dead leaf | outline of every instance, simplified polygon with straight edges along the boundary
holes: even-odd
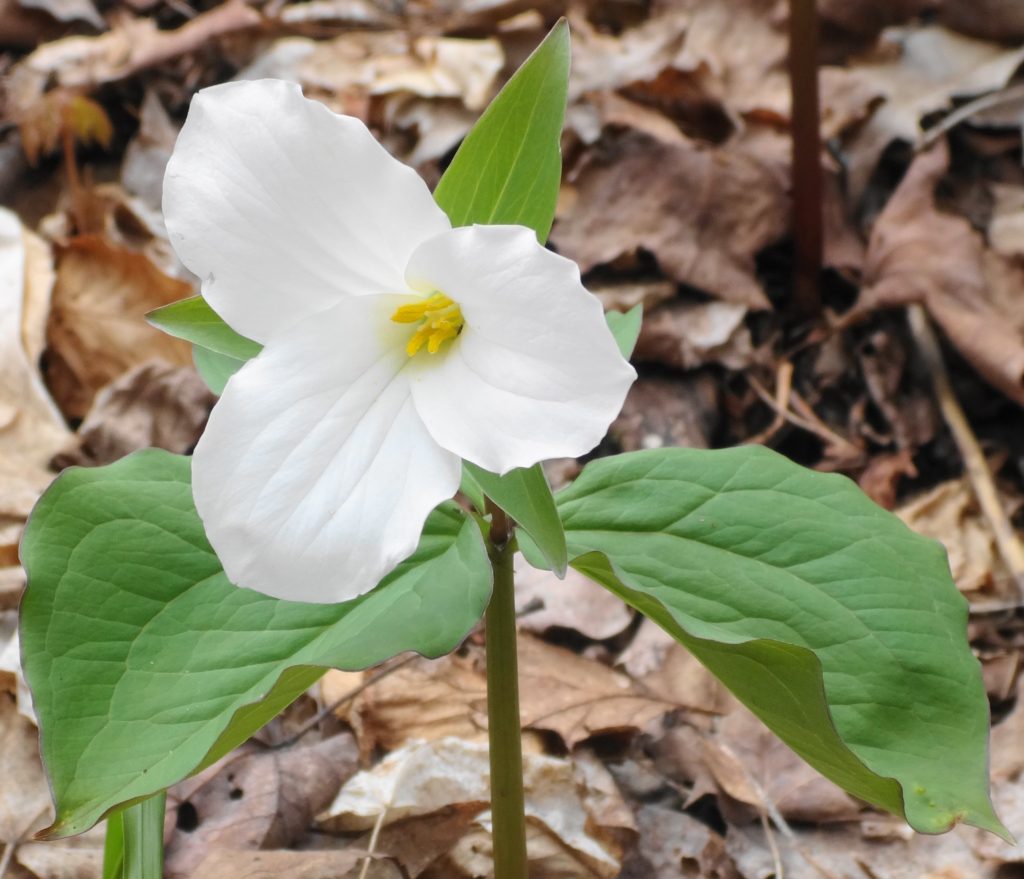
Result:
[[[617,664],[623,668],[650,693],[668,702],[709,716],[727,714],[737,703],[725,686],[687,650],[659,626],[649,619],[644,619],[630,645],[619,658]]]
[[[677,378],[649,377],[643,375],[631,386],[621,412],[609,428],[609,435],[623,451],[635,451],[641,449],[671,447],[709,448],[720,418],[718,381],[707,371]]]
[[[685,371],[709,364],[715,364],[739,371],[765,358],[758,357],[745,322],[747,308],[743,305],[720,301],[704,302],[690,299],[668,302],[646,314],[635,351],[635,358],[639,361],[654,362]]]
[[[703,759],[722,790],[734,799],[763,813],[773,805],[786,820],[814,823],[856,820],[861,808],[851,797],[804,762],[747,709],[737,703],[729,714],[720,720],[714,732],[704,739]]]
[[[458,98],[468,110],[481,111],[492,95],[496,79],[504,64],[504,55],[499,42],[492,38],[476,40],[431,36],[422,36],[410,43],[408,34],[402,31],[351,31],[329,40],[317,41],[295,37],[278,40],[241,74],[246,79],[271,76],[301,83],[312,96],[320,95],[339,106],[350,106],[361,98],[402,93],[428,98]]]
[[[486,737],[486,682],[477,652],[466,655],[451,654],[436,661],[418,660],[381,679],[358,695],[350,705],[348,717],[358,737],[362,753],[369,754],[379,747],[391,752],[410,740],[434,740],[447,737],[458,737],[468,741],[483,741]]]
[[[117,28],[95,37],[72,36],[44,44],[16,64],[7,76],[8,113],[18,119],[36,105],[48,88],[62,87],[74,90],[92,90],[104,84],[121,80],[148,68],[195,50],[222,35],[243,32],[258,27],[261,21],[260,13],[240,0],[230,0],[196,16],[175,30],[161,30],[154,18],[125,19]]]
[[[521,629],[541,634],[551,628],[569,629],[593,640],[602,640],[614,637],[624,631],[633,621],[633,613],[619,598],[570,567],[563,579],[559,579],[552,572],[534,568],[518,553],[515,558],[516,598],[517,608],[522,609],[533,601],[540,601],[541,608],[522,617],[519,622]]]
[[[623,879],[686,879],[694,877],[713,877],[717,879],[740,879],[725,853],[724,838],[705,824],[684,812],[655,805],[643,805],[637,812],[639,839],[636,853],[624,863]]]
[[[111,244],[99,236],[81,236],[64,248],[59,260],[48,335],[50,358],[49,383],[63,411],[70,417],[84,417],[99,389],[148,359],[160,358],[174,365],[191,363],[191,346],[164,334],[145,323],[144,314],[153,309],[193,294],[192,285],[164,274],[146,256]]]
[[[1008,48],[963,36],[938,25],[889,29],[872,53],[850,63],[856,75],[884,96],[884,101],[848,143],[846,148],[849,189],[853,202],[858,203],[884,149],[896,139],[915,145],[920,142],[922,119],[929,114],[950,108],[954,99],[973,97],[1003,87],[1024,60],[1024,47]]]
[[[939,7],[939,20],[952,29],[983,39],[1005,43],[1024,41],[1024,8],[1018,0],[944,0]]]
[[[356,770],[358,757],[352,735],[341,734],[310,746],[236,752],[194,778],[186,780],[172,789],[168,803],[169,820],[178,825],[166,848],[166,871],[170,878],[190,879],[209,851],[218,848],[237,850],[286,847],[299,840],[311,825],[314,815],[327,806],[336,794],[342,782]]]
[[[1024,186],[995,183],[991,187],[994,202],[987,237],[992,248],[999,254],[1009,257],[1024,257]]]
[[[953,578],[963,593],[992,593],[999,582],[1007,582],[1009,578],[998,553],[990,525],[980,514],[970,484],[962,478],[940,484],[929,491],[897,508],[895,512],[906,524],[919,534],[939,540],[946,549]]]
[[[257,852],[220,849],[209,853],[190,875],[189,879],[293,879],[403,879],[399,868],[389,861],[373,858],[364,875],[361,871],[364,858],[362,853],[345,851],[273,851]]]
[[[788,201],[783,182],[771,167],[741,148],[705,149],[690,141],[685,145],[667,145],[635,132],[607,138],[606,148],[592,153],[572,175],[575,196],[556,221],[551,240],[561,252],[578,262],[584,272],[596,265],[634,257],[641,248],[654,255],[663,271],[672,279],[696,287],[717,298],[753,309],[768,308],[768,302],[755,276],[754,254],[784,236],[788,226]]]
[[[121,180],[126,190],[143,200],[153,210],[160,211],[164,172],[178,134],[178,127],[171,120],[155,91],[149,90],[145,94],[139,110],[139,127],[135,136],[126,147],[121,170]]]
[[[49,249],[42,241],[23,228],[15,215],[5,209],[0,209],[0,486],[0,570],[5,571],[4,582],[18,588],[21,575],[17,573],[17,547],[23,523],[40,494],[55,476],[49,467],[49,458],[71,438],[68,429],[44,385],[38,370],[41,342],[49,310],[54,276]]]
[[[877,220],[871,234],[865,266],[865,283],[855,307],[857,311],[903,306],[913,302],[922,302],[951,342],[985,379],[1018,403],[1024,404],[1024,336],[992,307],[984,275],[982,242],[965,219],[938,211],[934,199],[934,187],[947,169],[948,152],[941,142],[916,159]]]
[[[75,435],[73,444],[58,455],[58,466],[84,465],[91,466],[111,463],[138,449],[155,447],[181,454],[189,452],[197,440],[216,399],[192,367],[172,367],[161,361],[151,361],[132,369],[98,392],[89,413]]]
[[[451,655],[435,661],[418,660],[385,677],[358,695],[348,713],[365,754],[378,746],[390,751],[412,739],[431,740],[455,736],[467,741],[486,740],[486,686],[483,651],[472,646],[462,655]],[[570,749],[591,736],[636,731],[676,706],[647,694],[625,675],[595,661],[524,634],[519,637],[520,704],[522,727],[557,732]]]
[[[103,832],[101,824],[97,831],[78,837],[38,843],[26,842],[18,846],[14,857],[18,864],[28,870],[35,879],[99,879],[102,875],[103,849]]]
[[[373,769],[359,773],[346,784],[322,820],[330,828],[349,831],[370,828],[381,821],[384,826],[413,817],[428,816],[455,806],[480,808],[480,831],[489,831],[489,759],[486,743],[471,743],[452,737],[426,743],[411,743],[388,755]],[[611,879],[619,873],[619,854],[603,829],[586,809],[587,782],[568,760],[533,754],[524,754],[524,783],[527,815],[535,831],[528,840],[529,858],[538,868],[530,876],[558,876],[544,862],[567,849],[578,870],[560,875]],[[490,857],[482,834],[475,834],[453,848],[448,860],[456,869],[439,874],[446,876],[487,876]],[[459,869],[466,860],[473,866]]]
[[[0,788],[0,843],[11,843],[31,836],[32,832],[45,826],[52,811],[50,793],[39,755],[37,730],[32,722],[19,713],[14,695],[0,690],[0,777],[4,780]]]

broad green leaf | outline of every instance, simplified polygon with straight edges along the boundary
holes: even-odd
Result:
[[[204,347],[193,343],[193,360],[197,370],[203,380],[213,393],[218,395],[222,394],[229,378],[244,365],[245,361]]]
[[[606,320],[623,357],[629,360],[637,341],[641,330],[643,315],[643,305],[637,305],[629,311],[624,313],[613,311],[605,313]]]
[[[229,584],[207,542],[191,498],[190,459],[148,449],[104,468],[66,470],[43,496],[26,527],[21,554],[29,579],[21,610],[24,669],[33,693],[42,732],[42,750],[57,804],[57,817],[48,834],[60,836],[83,832],[114,807],[140,799],[169,786],[247,737],[330,667],[361,669],[408,650],[439,657],[455,647],[481,616],[489,597],[492,574],[478,526],[450,503],[431,514],[417,551],[369,594],[340,605],[286,603]]]
[[[561,20],[499,93],[464,140],[433,194],[455,226],[479,224],[520,224],[534,229],[543,244],[553,223],[561,176],[560,140],[567,97],[570,48],[568,25]]]
[[[556,506],[542,468],[538,466],[514,470],[502,476],[488,472],[468,462],[464,462],[464,467],[486,495],[526,530],[550,568],[560,576],[564,576],[568,563],[566,541]]]
[[[168,334],[210,350],[244,362],[259,353],[262,346],[236,332],[213,310],[202,296],[187,298],[149,312],[146,317],[150,323]]]
[[[164,857],[163,840],[166,793],[162,791],[155,795],[111,814],[108,819],[104,856],[103,879],[152,879],[163,876]]]
[[[798,754],[827,777],[862,799],[901,815],[920,832],[941,832],[960,820],[1006,835],[989,802],[987,768],[988,707],[979,667],[966,641],[967,605],[951,580],[943,547],[912,532],[896,517],[876,506],[847,478],[808,471],[761,447],[714,451],[668,449],[634,453],[595,461],[557,498],[575,566],[655,621],[687,647]]]

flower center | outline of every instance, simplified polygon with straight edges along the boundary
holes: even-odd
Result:
[[[458,336],[462,330],[464,322],[461,311],[457,303],[439,292],[421,301],[399,307],[391,317],[392,321],[399,323],[422,323],[408,341],[406,348],[408,356],[413,357],[425,344],[428,354],[436,354],[445,343]]]

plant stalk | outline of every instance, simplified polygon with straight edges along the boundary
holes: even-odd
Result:
[[[502,511],[488,501],[487,507],[492,517],[489,546],[494,581],[492,596],[485,617],[486,661],[491,798],[495,879],[527,879],[527,863],[521,735],[519,706],[516,622],[513,568],[514,545],[509,521]]]
[[[815,0],[789,0],[789,71],[791,94],[792,174],[794,256],[793,308],[802,318],[814,318],[821,313],[821,299],[819,286],[823,263],[823,183],[821,161],[820,113],[818,79],[818,19]]]

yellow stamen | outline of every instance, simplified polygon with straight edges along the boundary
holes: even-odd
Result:
[[[425,345],[429,354],[437,354],[444,344],[459,335],[463,326],[463,319],[459,305],[441,293],[435,293],[419,302],[399,307],[390,318],[397,323],[411,323],[422,322],[410,338],[406,348],[408,356],[412,357]]]

